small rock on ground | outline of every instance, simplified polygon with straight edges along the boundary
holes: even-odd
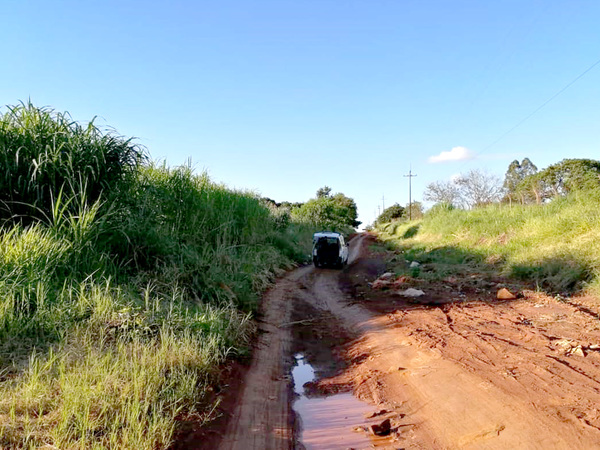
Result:
[[[497,299],[508,300],[516,299],[518,297],[506,288],[502,288],[497,291]]]
[[[369,432],[374,435],[379,436],[386,436],[390,434],[391,430],[391,423],[390,419],[385,420],[379,424],[374,424],[369,426]]]
[[[425,294],[422,290],[411,288],[407,288],[409,289],[395,292],[399,295],[407,297],[419,297],[425,295]]]

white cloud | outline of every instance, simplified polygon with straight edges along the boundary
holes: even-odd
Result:
[[[428,160],[429,163],[437,163],[449,161],[462,161],[471,159],[475,158],[475,154],[472,151],[465,147],[458,146],[453,148],[449,151],[443,151],[438,155],[429,157]]]

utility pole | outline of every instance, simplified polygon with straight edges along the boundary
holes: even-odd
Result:
[[[409,179],[409,220],[412,220],[412,203],[411,190],[412,178],[417,176],[416,174],[412,174],[412,168],[410,168],[409,173],[408,175],[404,175],[404,177],[408,177]]]
[[[382,208],[384,212],[385,210],[385,202],[384,195],[382,195],[382,206],[383,204]]]

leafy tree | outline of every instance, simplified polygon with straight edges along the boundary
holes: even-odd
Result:
[[[538,172],[538,168],[526,157],[521,163],[521,175],[523,180],[528,177],[532,177]],[[523,191],[518,185],[516,192],[520,199],[522,204],[528,203],[532,202],[531,196],[527,191]],[[533,187],[534,192],[537,192],[539,187],[534,185]]]
[[[526,157],[521,163],[521,172],[524,178],[525,177],[531,175],[532,175],[538,172],[538,168],[532,163],[530,159]]]
[[[265,205],[270,206],[277,207],[281,206],[281,204],[276,202],[276,201],[268,197],[262,197],[261,200]]]
[[[542,172],[538,172],[523,179],[517,187],[517,192],[521,200],[522,204],[536,203],[541,204],[543,200],[550,197],[548,194],[549,190],[548,185],[544,179],[544,176]]]
[[[588,159],[566,159],[545,169],[543,178],[549,185],[554,195],[565,195],[571,192],[578,191],[586,191],[598,189],[600,186],[600,161]]]
[[[331,188],[325,187],[317,190],[317,197],[312,199],[298,207],[292,209],[292,217],[296,220],[309,223],[332,230],[341,230],[357,227],[362,223],[356,219],[358,215],[355,201],[341,193],[331,196]]]
[[[538,204],[553,197],[564,196],[572,192],[600,190],[600,161],[588,159],[565,159],[557,163],[552,165],[542,171],[529,176],[523,179],[519,186],[520,190],[534,196]]]
[[[397,203],[387,208],[379,215],[375,221],[378,224],[391,222],[395,220],[401,219],[404,216],[406,209]]]
[[[301,202],[295,202],[291,203],[291,202],[284,201],[278,206],[285,207],[291,209],[295,208],[299,208],[304,204]]]
[[[335,203],[346,210],[345,215],[346,221],[351,227],[355,228],[359,226],[361,222],[357,220],[358,215],[357,206],[354,200],[348,197],[341,193],[337,193],[332,197]]]
[[[319,198],[326,198],[331,196],[332,188],[328,187],[329,186],[325,186],[323,187],[318,189],[316,193],[316,197]]]
[[[516,195],[517,188],[522,180],[523,178],[520,173],[521,165],[518,160],[513,160],[510,164],[505,175],[503,186],[505,193],[505,197],[511,205],[513,200]]]
[[[538,170],[536,166],[527,158],[524,158],[520,164],[518,160],[514,160],[509,166],[505,176],[503,187],[505,198],[511,205],[513,200],[520,198],[522,203],[525,203],[528,191],[524,191],[520,186],[523,180],[527,177],[535,174]]]
[[[294,219],[328,229],[335,230],[345,225],[347,226],[346,210],[337,204],[330,198],[323,197],[309,200],[299,208],[292,210],[292,215]]]

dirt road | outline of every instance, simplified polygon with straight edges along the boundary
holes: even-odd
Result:
[[[562,300],[526,291],[523,298],[503,302],[484,292],[466,292],[459,283],[419,286],[427,294],[417,305],[389,292],[374,291],[367,285],[386,269],[382,255],[369,252],[372,236],[362,234],[351,240],[351,262],[344,272],[303,267],[290,273],[269,292],[263,301],[259,338],[254,357],[219,447],[223,449],[348,448],[346,437],[362,433],[355,425],[327,434],[328,418],[320,416],[316,423],[325,428],[310,441],[303,438],[301,423],[314,423],[309,416],[298,419],[293,407],[295,399],[291,374],[299,354],[313,365],[317,380],[304,386],[310,397],[349,391],[366,403],[377,414],[376,423],[389,417],[391,425],[389,436],[372,440],[364,433],[367,445],[384,448],[544,448],[600,448],[600,320],[594,303],[585,298]],[[342,401],[333,410],[349,416]]]

